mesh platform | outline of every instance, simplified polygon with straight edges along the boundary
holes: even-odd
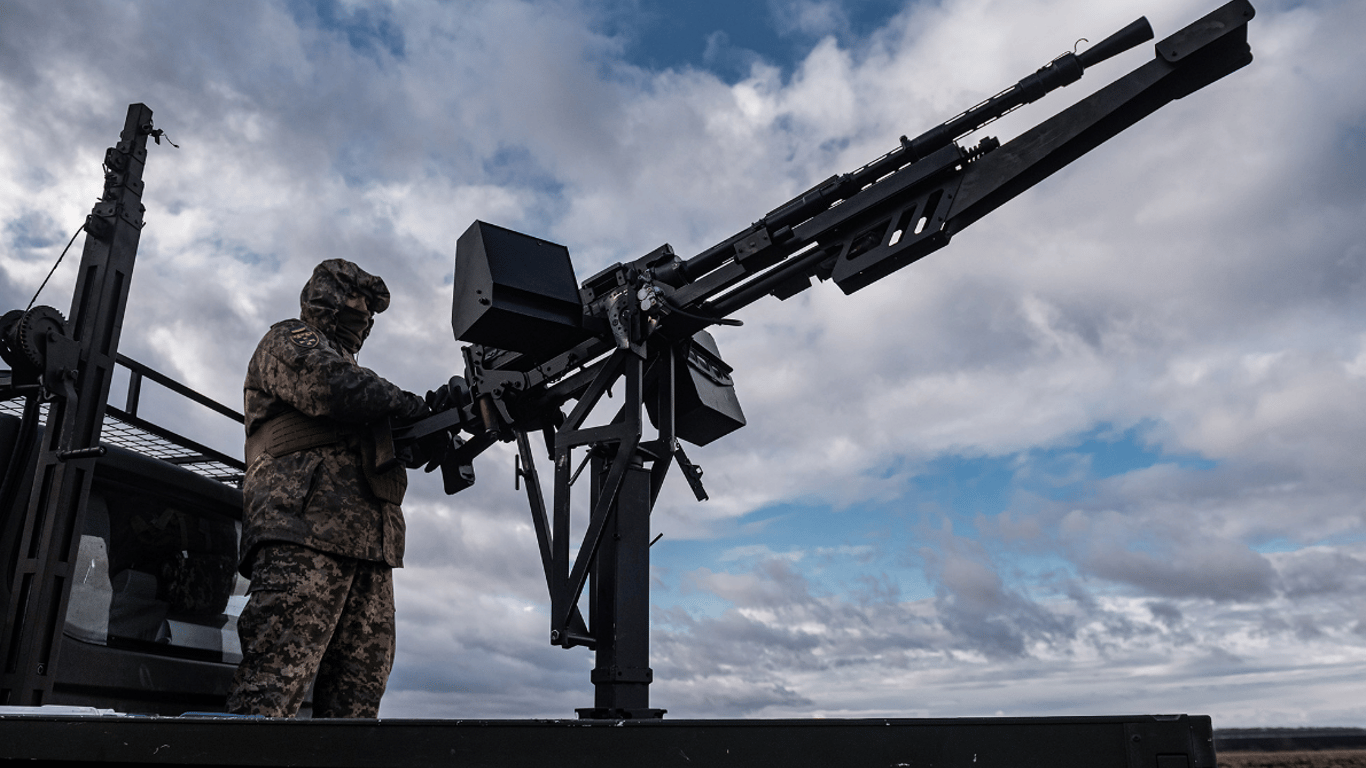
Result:
[[[174,464],[206,477],[240,488],[245,469],[242,462],[138,419],[128,417],[116,408],[109,407],[102,429],[101,442]],[[0,400],[0,412],[22,417],[24,406],[24,399]],[[45,421],[47,414],[47,404],[40,406]]]

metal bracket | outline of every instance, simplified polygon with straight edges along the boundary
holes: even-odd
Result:
[[[673,454],[684,476],[698,501],[704,501],[709,498],[702,483],[703,472],[700,467],[690,462],[680,445],[676,445]]]

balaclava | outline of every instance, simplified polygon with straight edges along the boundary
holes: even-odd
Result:
[[[301,310],[300,319],[312,326],[353,355],[359,351],[373,324],[373,316],[385,310],[390,304],[390,294],[382,279],[366,272],[353,263],[342,259],[329,259],[318,265],[301,293]]]

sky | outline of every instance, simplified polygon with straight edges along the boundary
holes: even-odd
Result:
[[[1254,0],[1253,64],[1151,116],[958,235],[949,247],[851,296],[823,283],[787,301],[757,301],[715,334],[749,425],[688,455],[703,468],[710,500],[699,504],[675,473],[652,516],[651,704],[677,718],[1033,716],[1186,712],[1213,716],[1216,727],[1366,725],[1366,407],[1366,5],[1352,0]],[[455,240],[476,218],[567,245],[580,279],[669,243],[683,256],[698,254],[829,175],[852,170],[1019,80],[1058,55],[1146,15],[1160,40],[1217,7],[1211,0],[769,0],[757,3],[572,0],[540,2],[0,2],[0,304],[25,307],[100,193],[102,152],[116,140],[129,104],[143,101],[175,144],[149,147],[145,217],[121,351],[235,406],[248,357],[271,323],[296,315],[298,292],[317,261],[342,256],[385,278],[394,296],[359,359],[400,386],[422,393],[462,370],[449,319]],[[499,444],[478,459],[476,487],[447,498],[436,476],[415,475],[409,495],[407,566],[397,573],[398,655],[381,713],[386,717],[567,717],[592,704],[591,653],[548,645],[548,599],[524,496],[513,488],[513,450]],[[1011,138],[1150,59],[1147,43],[969,138]],[[240,427],[164,403],[165,416],[207,442],[240,452]],[[73,252],[38,298],[66,312],[75,278]]]

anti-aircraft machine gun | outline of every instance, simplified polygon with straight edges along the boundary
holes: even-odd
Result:
[[[584,645],[596,651],[595,706],[579,710],[582,717],[647,718],[663,715],[648,705],[648,607],[649,517],[667,471],[676,462],[699,500],[706,499],[701,472],[687,457],[679,441],[703,446],[745,424],[727,367],[706,329],[717,324],[740,324],[729,316],[765,295],[786,299],[825,279],[850,294],[947,245],[956,233],[1173,99],[1180,99],[1252,61],[1245,28],[1255,10],[1244,0],[1235,0],[1156,45],[1156,58],[1004,145],[990,137],[967,149],[956,140],[1080,77],[1085,70],[1154,37],[1146,18],[1140,19],[1079,54],[1066,52],[1017,84],[850,173],[832,177],[777,208],[748,228],[691,258],[681,259],[667,244],[633,262],[614,265],[578,285],[565,247],[478,221],[458,239],[452,327],[464,347],[465,375],[447,387],[446,411],[398,432],[399,443],[414,447],[438,433],[464,429],[474,436],[440,456],[448,494],[473,483],[472,458],[497,440],[518,442],[518,479],[525,482],[551,602],[550,643],[566,648]],[[570,560],[571,488],[586,464],[590,465],[591,509],[583,542]],[[554,467],[552,503],[545,502],[529,432],[542,431]],[[607,425],[585,426],[591,410],[620,382],[625,400]],[[586,588],[589,598],[589,622],[577,607]],[[644,409],[658,435],[646,440]]]
[[[669,721],[649,704],[648,618],[649,517],[669,469],[676,463],[698,499],[705,499],[701,473],[680,444],[705,445],[745,425],[729,372],[707,330],[763,296],[790,297],[825,279],[850,294],[945,246],[957,232],[1164,105],[1211,83],[1251,62],[1246,25],[1255,12],[1247,0],[1234,0],[1157,44],[1154,59],[1007,143],[986,139],[967,149],[956,141],[1014,109],[1078,79],[1085,70],[1154,36],[1143,18],[1081,53],[1065,53],[1009,89],[850,173],[829,178],[714,247],[685,260],[666,245],[632,262],[613,265],[580,284],[563,246],[479,221],[457,243],[452,330],[464,342],[464,374],[441,389],[434,415],[393,429],[394,461],[440,468],[448,494],[471,486],[475,457],[499,441],[517,443],[518,480],[525,483],[551,603],[550,643],[595,650],[595,702],[574,721],[261,721],[198,718],[124,718],[102,707],[157,714],[220,709],[235,657],[233,623],[244,585],[232,582],[243,463],[138,416],[139,391],[144,378],[238,421],[241,415],[117,353],[140,228],[146,139],[161,137],[144,105],[132,105],[119,144],[107,154],[105,193],[86,222],[87,240],[69,322],[50,306],[18,310],[0,317],[0,351],[13,370],[0,376],[0,405],[23,399],[23,418],[0,413],[0,616],[0,762],[283,765],[597,764],[904,764],[915,761],[951,766],[1007,763],[1174,768],[1215,768],[1210,718],[1181,716],[923,720]],[[571,495],[583,471],[591,488],[585,537],[571,559]],[[532,432],[540,432],[554,468],[549,504],[537,468]],[[107,404],[114,367],[130,370],[126,407]],[[613,388],[625,395],[605,424],[587,424]],[[80,715],[36,711],[43,703],[93,708]],[[78,567],[102,588],[76,594]],[[139,442],[119,444],[114,433],[128,428]]]

